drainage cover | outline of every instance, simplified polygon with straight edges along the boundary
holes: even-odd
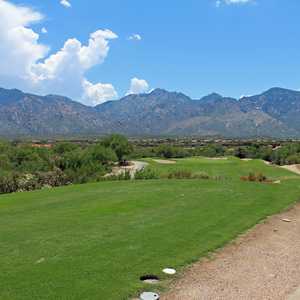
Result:
[[[142,282],[151,284],[155,284],[159,282],[159,277],[155,275],[143,275],[145,276],[141,276],[140,279]]]
[[[149,292],[145,292],[140,295],[140,300],[159,300],[160,298],[158,294],[157,293]]]
[[[165,274],[172,275],[176,274],[176,270],[171,268],[167,268],[163,269],[163,271]]]

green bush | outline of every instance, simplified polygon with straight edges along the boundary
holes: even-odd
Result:
[[[193,173],[193,178],[198,179],[210,179],[210,176],[205,172],[199,172],[194,174]],[[217,179],[217,178],[218,177],[214,178]]]
[[[141,170],[136,172],[135,177],[136,180],[145,180],[158,179],[160,178],[156,171],[150,168],[145,168]]]
[[[167,179],[192,179],[193,177],[193,175],[191,171],[187,170],[174,170],[169,173],[167,177],[169,178]]]
[[[105,146],[104,147],[112,149],[115,153],[118,159],[119,163],[123,163],[126,159],[126,155],[128,155],[133,151],[133,147],[132,146],[129,142],[127,138],[121,135],[117,134],[112,134],[104,139],[101,143]]]
[[[165,144],[163,144],[156,148],[156,155],[167,159],[174,158],[182,158],[191,156],[191,153],[182,147],[176,147],[171,145]]]

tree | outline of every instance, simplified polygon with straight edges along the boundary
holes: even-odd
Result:
[[[126,137],[118,134],[112,134],[104,139],[102,143],[106,148],[110,148],[116,153],[119,163],[124,163],[125,161],[125,156],[129,154],[133,151],[133,148]]]

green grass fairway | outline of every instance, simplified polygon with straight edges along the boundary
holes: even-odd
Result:
[[[151,162],[152,166],[163,172],[171,168],[181,168],[207,172],[212,175],[224,175],[226,180],[165,180],[106,182],[65,187],[49,190],[0,196],[0,300],[86,299],[113,300],[127,299],[138,292],[150,288],[139,282],[139,276],[150,273],[162,276],[161,269],[165,267],[174,267],[178,269],[196,260],[229,241],[268,215],[273,214],[289,206],[300,198],[300,177],[280,168],[267,166],[261,161],[246,162],[231,158],[225,161],[217,161],[200,158],[178,160],[175,165],[161,165]],[[239,176],[247,175],[250,171],[260,171],[272,178],[283,179],[281,184],[266,184],[239,181]]]
[[[212,176],[220,176],[224,177],[228,179],[240,181],[239,180],[241,176],[245,176],[249,174],[249,172],[256,173],[262,172],[266,176],[271,179],[292,178],[298,177],[295,174],[285,170],[277,166],[266,165],[263,160],[248,160],[250,161],[243,160],[233,157],[229,157],[225,159],[218,159],[220,160],[206,158],[202,157],[192,157],[194,158],[182,159],[171,159],[177,163],[173,164],[163,164],[157,163],[152,159],[146,159],[147,163],[161,174],[165,174],[171,171],[176,170],[188,170],[194,173],[200,172],[204,172]]]

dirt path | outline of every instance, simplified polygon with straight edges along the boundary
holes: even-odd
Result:
[[[233,300],[237,299],[246,300],[293,300],[300,299],[300,204],[297,204],[295,207],[287,212],[271,217],[264,223],[260,224],[243,236],[214,255],[214,258],[210,260],[206,259],[191,266],[173,285],[170,292],[163,296],[161,300]]]

